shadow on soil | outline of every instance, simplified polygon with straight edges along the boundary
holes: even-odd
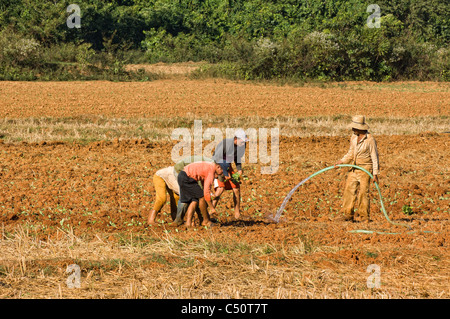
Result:
[[[272,224],[272,222],[263,220],[242,219],[241,219],[237,220],[230,220],[224,221],[219,223],[221,227],[225,226],[244,227],[252,226],[257,225],[267,225]]]

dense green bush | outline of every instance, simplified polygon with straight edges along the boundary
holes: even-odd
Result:
[[[112,1],[88,0],[79,3],[81,11],[81,28],[68,28],[65,21],[70,14],[65,10],[71,1],[29,0],[0,0],[0,79],[36,79],[40,78],[75,79],[107,78],[116,79],[133,79],[135,75],[124,71],[125,63],[206,61],[212,64],[202,68],[196,76],[220,76],[239,79],[358,80],[388,81],[393,80],[449,80],[450,7],[447,0],[376,0],[381,9],[380,28],[369,28],[366,23],[370,13],[366,7],[374,1],[344,0],[304,1],[288,0],[116,0]]]

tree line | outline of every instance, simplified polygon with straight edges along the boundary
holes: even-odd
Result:
[[[116,0],[112,1],[90,0],[76,2],[80,10],[79,28],[69,26],[75,12],[68,12],[67,7],[77,1],[23,0],[0,0],[0,80],[62,80],[85,79],[144,80],[153,78],[150,74],[126,72],[124,66],[129,63],[140,63],[202,61],[208,62],[197,74],[202,75],[254,80],[266,79],[321,80],[327,81],[356,80],[386,81],[399,80],[425,80],[446,81],[450,80],[450,4],[448,0],[302,0]],[[371,22],[371,16],[378,13],[367,9],[374,1],[378,7],[380,19],[376,28]]]

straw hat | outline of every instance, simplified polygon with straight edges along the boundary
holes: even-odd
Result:
[[[368,130],[369,128],[365,120],[365,116],[361,115],[355,115],[357,116],[353,116],[352,119],[351,128],[354,128],[360,130]]]

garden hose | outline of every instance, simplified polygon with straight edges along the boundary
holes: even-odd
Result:
[[[370,172],[363,168],[355,165],[347,164],[339,164],[339,165],[327,167],[316,172],[303,180],[299,183],[288,193],[277,212],[275,216],[271,219],[278,223],[282,213],[289,200],[294,192],[303,184],[313,177],[331,169],[339,167],[351,167],[362,170],[367,174],[373,179],[373,175]],[[410,230],[412,229],[409,225],[398,223],[391,221],[385,209],[381,193],[379,186],[377,182],[374,182],[375,186],[377,190],[380,199],[381,209],[387,221],[393,225],[402,226],[407,228]],[[357,233],[369,233],[390,234],[400,234],[398,233],[378,232],[370,230],[353,230],[348,232]]]

